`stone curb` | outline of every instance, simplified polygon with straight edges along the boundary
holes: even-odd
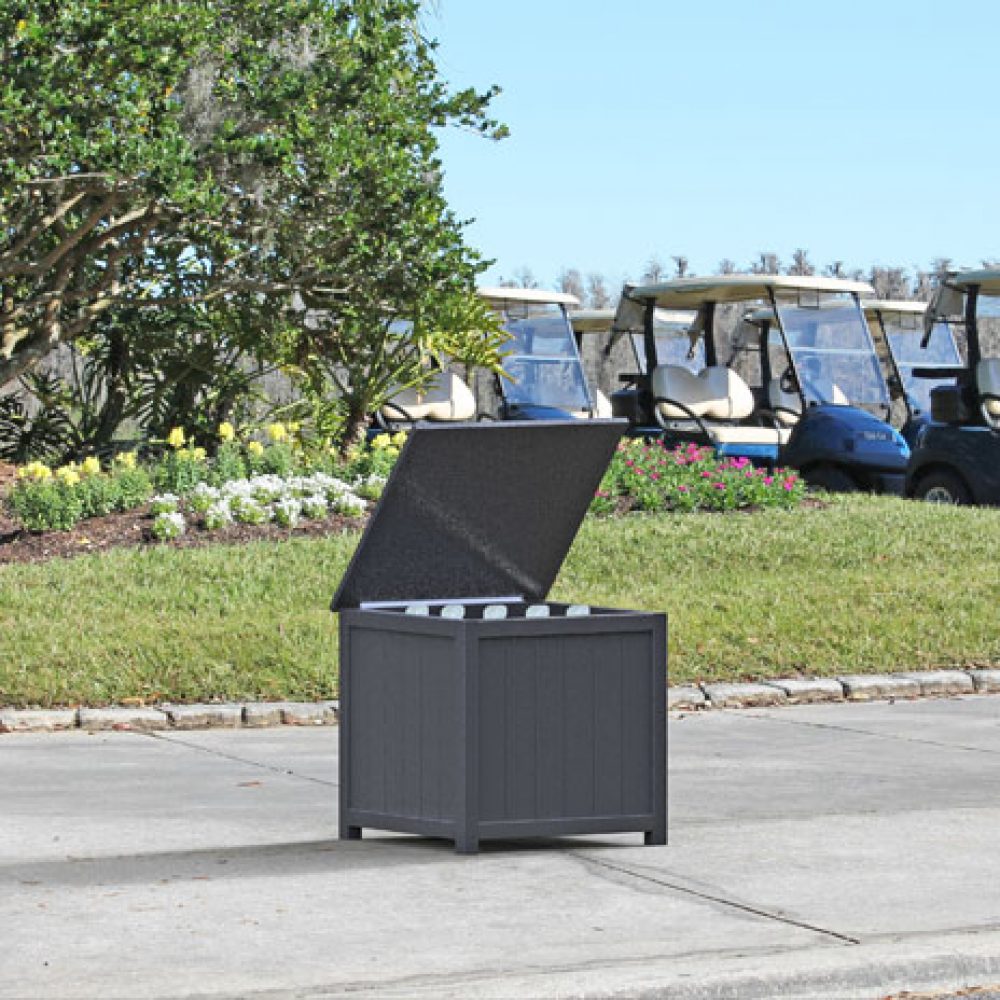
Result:
[[[950,697],[972,694],[1000,693],[1000,669],[910,671],[891,674],[843,675],[833,678],[790,678],[751,683],[704,682],[668,688],[668,711],[677,712],[768,707],[795,704]],[[153,731],[290,726],[322,726],[336,724],[339,718],[339,701],[328,700],[317,702],[276,702],[172,705],[42,710],[38,709],[0,709],[0,734],[77,730],[90,731]]]

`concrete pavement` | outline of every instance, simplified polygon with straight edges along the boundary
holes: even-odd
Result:
[[[638,835],[487,845],[479,856],[459,857],[444,843],[366,831],[363,842],[336,841],[336,732],[332,728],[0,735],[0,998],[156,997],[528,997],[614,995],[653,997],[879,997],[892,992],[1000,982],[1000,698],[973,696],[948,700],[807,706],[676,715],[669,722],[669,845],[644,848]]]

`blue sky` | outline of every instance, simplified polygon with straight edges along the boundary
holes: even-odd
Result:
[[[452,130],[441,136],[446,192],[459,218],[474,218],[468,240],[497,262],[485,278],[492,281],[529,267],[542,286],[554,287],[563,268],[602,272],[611,287],[640,275],[651,257],[688,256],[693,274],[712,271],[724,256],[744,267],[761,252],[777,252],[784,262],[801,246],[818,265],[840,259],[853,268],[884,264],[926,267],[933,257],[946,256],[969,267],[1000,256],[1000,59],[1000,4],[993,0],[831,2],[750,0],[717,2],[510,0],[495,5],[469,0],[437,0],[426,20],[425,31],[439,40],[440,73],[452,86],[503,87],[493,112],[511,128],[511,137],[498,144]]]

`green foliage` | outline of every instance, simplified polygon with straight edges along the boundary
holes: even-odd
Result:
[[[659,441],[633,440],[621,442],[591,503],[591,513],[606,514],[621,510],[693,512],[772,508],[789,509],[798,505],[806,494],[806,486],[796,473],[780,469],[770,471],[754,468],[746,458],[719,458],[713,449],[691,445],[668,449]]]
[[[247,465],[242,446],[233,440],[222,444],[218,449],[211,466],[207,480],[211,485],[216,486],[226,482],[245,478],[248,472]]]
[[[51,531],[67,531],[77,524],[83,516],[84,509],[80,494],[74,486],[51,479],[44,481],[27,481],[16,485],[7,498],[7,503],[12,514],[26,530],[34,532]]]
[[[433,47],[419,32],[420,0],[164,0],[144,5],[125,0],[73,0],[50,7],[14,2],[0,11],[0,286],[0,386],[21,374],[56,344],[91,335],[87,348],[107,385],[83,439],[103,447],[130,411],[155,437],[184,417],[200,442],[238,407],[247,389],[247,372],[232,357],[279,360],[300,377],[318,437],[355,442],[368,413],[393,391],[429,377],[428,356],[495,366],[498,334],[474,297],[474,280],[485,264],[464,244],[463,227],[444,202],[436,130],[453,123],[498,139],[506,131],[485,114],[493,92],[449,91],[439,77]],[[412,324],[401,336],[397,320]]]
[[[180,448],[167,451],[153,468],[152,473],[153,483],[157,490],[178,494],[186,493],[199,483],[210,481],[210,470],[204,450],[199,448]]]

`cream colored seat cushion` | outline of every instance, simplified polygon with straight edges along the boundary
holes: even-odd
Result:
[[[389,420],[410,419],[444,422],[469,420],[475,416],[475,397],[464,381],[452,372],[438,372],[427,384],[419,389],[409,388],[397,393],[382,409],[383,416]]]
[[[676,400],[697,416],[715,420],[740,420],[750,416],[754,407],[753,394],[744,380],[734,371],[724,366],[709,366],[696,375],[680,365],[662,365],[653,370],[651,385],[654,397]],[[665,402],[656,405],[660,416],[667,420],[689,417],[687,413],[678,406]]]
[[[610,419],[613,415],[610,400],[598,389],[593,391],[594,401],[594,410],[572,411],[571,415],[576,418],[581,419],[593,418],[606,419]]]
[[[979,361],[976,368],[976,384],[980,394],[1000,397],[1000,358],[987,358]],[[1000,399],[986,399],[983,403],[984,412],[993,420],[1000,421]]]

